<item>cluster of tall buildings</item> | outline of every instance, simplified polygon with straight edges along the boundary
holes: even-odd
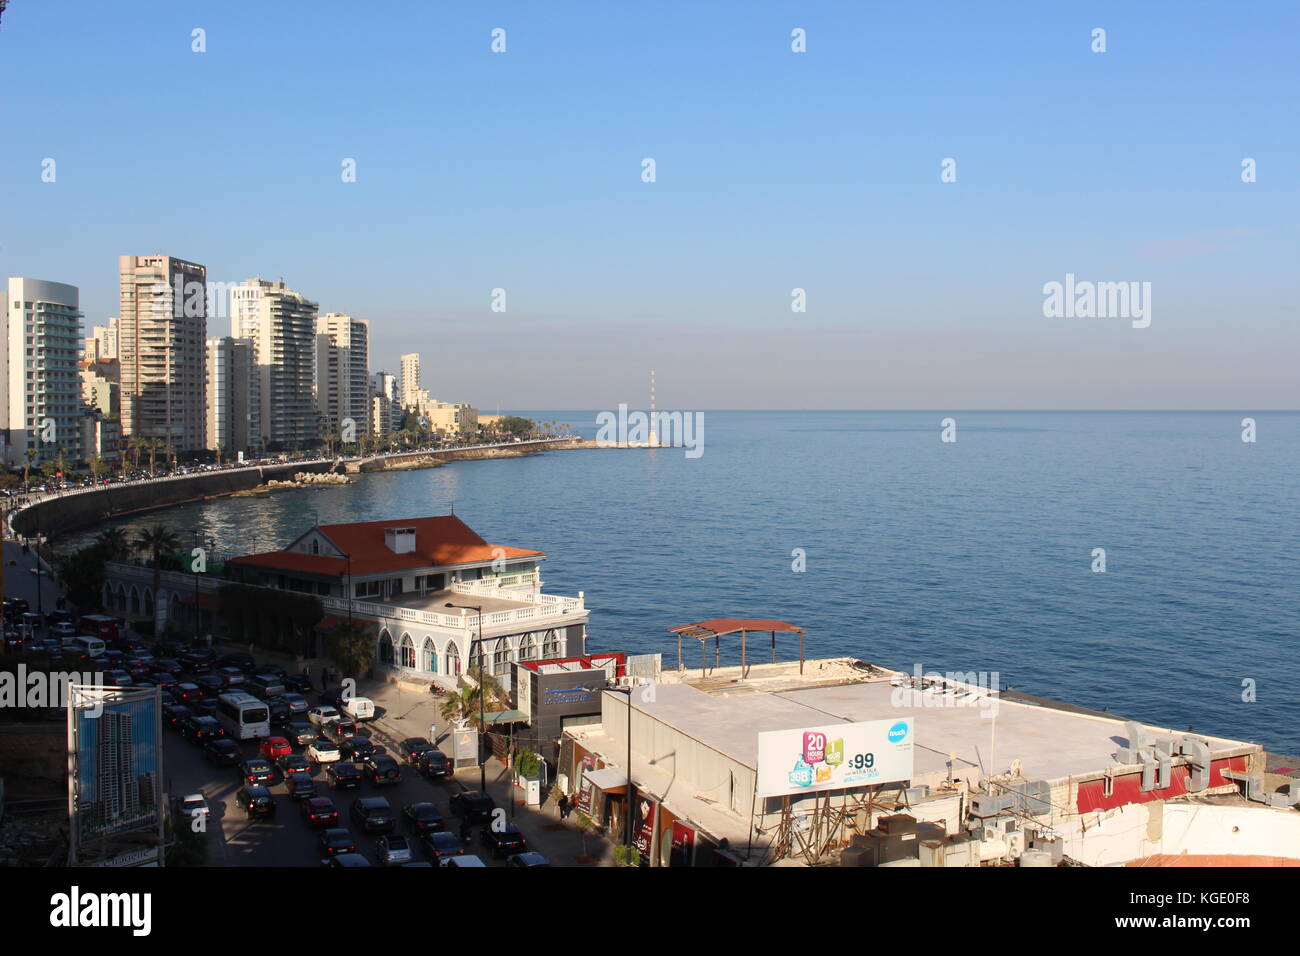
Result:
[[[5,344],[0,369],[0,429],[6,466],[17,467],[61,459],[70,465],[96,456],[112,462],[128,447],[153,448],[159,456],[189,457],[216,449],[226,458],[299,450],[325,442],[350,444],[369,434],[384,436],[411,425],[411,413],[426,431],[456,436],[477,430],[478,417],[472,406],[437,401],[421,386],[419,353],[402,355],[400,375],[369,371],[370,331],[367,320],[336,312],[320,313],[318,303],[278,281],[255,278],[239,283],[209,283],[205,266],[170,256],[119,256],[120,313],[84,336],[77,286],[28,278],[9,278],[0,318]],[[230,334],[211,337],[227,321]]]

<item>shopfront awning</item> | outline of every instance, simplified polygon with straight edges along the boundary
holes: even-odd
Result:
[[[492,725],[505,723],[526,722],[528,719],[527,715],[516,709],[502,711],[488,712],[484,716],[485,724]]]
[[[585,776],[592,784],[607,793],[624,789],[627,785],[627,776],[621,769],[608,767],[596,770],[587,770]]]

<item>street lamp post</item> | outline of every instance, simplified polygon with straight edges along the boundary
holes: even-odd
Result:
[[[480,659],[479,684],[478,694],[479,698],[480,720],[480,733],[486,738],[486,729],[484,708],[485,688],[485,672],[482,642],[482,607],[473,605],[458,605],[447,601],[445,607],[452,608],[472,609],[476,611],[476,620],[478,628],[478,639],[472,639],[469,651],[469,657],[472,662],[475,643],[479,646]],[[487,796],[485,760],[483,752],[483,741],[479,740],[480,794]]]

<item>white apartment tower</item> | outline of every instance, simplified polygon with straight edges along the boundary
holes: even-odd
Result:
[[[371,412],[368,356],[369,322],[339,313],[327,313],[316,318],[317,351],[316,380],[317,411],[323,427],[337,434],[346,420],[351,419],[357,437],[369,433]]]
[[[419,353],[409,353],[401,356],[398,382],[399,400],[403,408],[417,408],[422,405],[421,368],[421,359]]]
[[[119,256],[120,294],[121,305],[117,325],[117,350],[120,363],[123,436],[162,440],[178,453],[206,448],[206,415],[205,404],[207,289],[205,266],[168,256]]]
[[[258,417],[263,449],[270,452],[304,448],[316,437],[317,415],[315,393],[317,303],[288,288],[282,280],[271,282],[258,277],[230,287],[231,337],[252,339],[258,382]]]
[[[27,450],[32,448],[31,464],[56,460],[61,452],[69,466],[81,458],[81,383],[78,364],[83,346],[79,291],[76,286],[28,278],[9,278],[0,318],[5,340],[4,360],[0,365],[0,389],[5,397],[0,409],[0,429],[5,439],[4,456],[6,465],[18,468],[28,463]]]
[[[214,450],[220,445],[226,458],[234,459],[238,452],[259,451],[261,446],[260,411],[260,382],[254,357],[253,340],[244,338],[220,337],[209,339],[207,344],[208,384],[208,418],[207,431],[209,447]]]

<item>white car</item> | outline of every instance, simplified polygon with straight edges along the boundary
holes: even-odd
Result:
[[[179,805],[179,810],[181,814],[192,819],[200,816],[206,819],[210,812],[205,798],[202,793],[192,793],[181,798]]]
[[[335,707],[328,705],[320,705],[309,709],[307,713],[308,719],[317,729],[322,729],[328,722],[339,719],[339,713]]]
[[[307,759],[318,764],[324,763],[335,762],[341,759],[341,754],[337,745],[328,739],[318,738],[309,745],[306,752]]]

